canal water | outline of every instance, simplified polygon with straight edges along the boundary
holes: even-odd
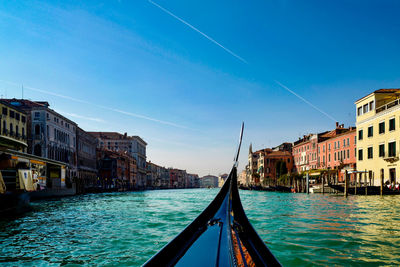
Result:
[[[32,203],[33,211],[16,218],[0,219],[0,265],[11,266],[27,266],[68,265],[137,266],[142,264],[177,234],[203,210],[217,193],[219,189],[186,189],[137,192],[93,194]],[[252,224],[273,253],[284,266],[315,265],[400,265],[400,196],[353,196],[346,199],[341,196],[313,194],[295,194],[248,191],[240,191],[244,208]]]

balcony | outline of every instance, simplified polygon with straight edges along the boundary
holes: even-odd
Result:
[[[381,106],[377,108],[376,109],[376,113],[380,113],[381,112],[389,109],[398,105],[399,105],[399,99],[397,99],[393,101]]]
[[[392,163],[397,162],[399,159],[399,151],[396,151],[396,153],[388,153],[387,151],[383,157],[383,160],[388,161],[386,162]]]

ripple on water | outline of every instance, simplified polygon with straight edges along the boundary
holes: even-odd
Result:
[[[116,265],[135,266],[142,264],[182,230],[207,206],[217,193],[218,189],[195,189],[193,190],[171,190],[119,193],[92,194],[67,198],[54,201],[42,201],[33,203],[33,211],[13,220],[0,220],[0,264],[29,266],[66,265],[72,266],[89,265]],[[328,195],[285,194],[268,192],[240,191],[244,208],[250,220],[266,244],[284,266],[313,265],[360,265],[364,264],[381,265],[400,265],[400,198],[396,196],[379,197],[363,196],[345,198]]]

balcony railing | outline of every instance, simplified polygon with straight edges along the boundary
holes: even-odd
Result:
[[[394,153],[385,152],[384,156],[383,157],[384,160],[391,163],[395,162],[399,160],[399,151],[397,151]]]
[[[384,111],[393,107],[399,105],[400,102],[399,99],[397,99],[393,101],[381,106],[377,108],[376,109],[376,113],[378,113]]]

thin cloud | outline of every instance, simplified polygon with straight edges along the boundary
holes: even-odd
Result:
[[[222,45],[218,42],[212,38],[195,27],[179,17],[174,14],[168,10],[156,3],[150,0],[148,0],[148,2],[157,7],[166,13],[184,24],[190,28],[197,32],[210,41],[218,46],[223,49],[230,54],[244,63],[248,64],[248,62],[244,59],[229,49]]]
[[[337,120],[330,115],[325,112],[307,100],[305,99],[301,96],[297,94],[297,93],[290,89],[286,86],[279,82],[280,81],[275,80],[276,83],[281,87],[288,91],[307,104],[327,117],[333,121],[336,122]]]
[[[68,116],[81,119],[86,120],[102,123],[105,123],[106,121],[102,119],[98,118],[90,117],[85,116],[73,113],[65,112],[66,111],[61,111],[59,110],[60,113],[66,116]]]
[[[108,110],[133,117],[142,119],[154,122],[161,124],[172,126],[178,128],[185,129],[189,129],[191,128],[185,126],[170,122],[161,120],[143,115],[130,112],[117,109],[100,105],[95,104],[90,102],[65,95],[60,94],[28,86],[24,86],[24,89],[26,89],[46,94],[62,98],[76,102],[92,105],[102,109]],[[14,82],[3,80],[0,79],[0,81],[9,84],[17,86],[20,86],[20,84]],[[74,114],[74,115],[79,116],[81,115]]]

